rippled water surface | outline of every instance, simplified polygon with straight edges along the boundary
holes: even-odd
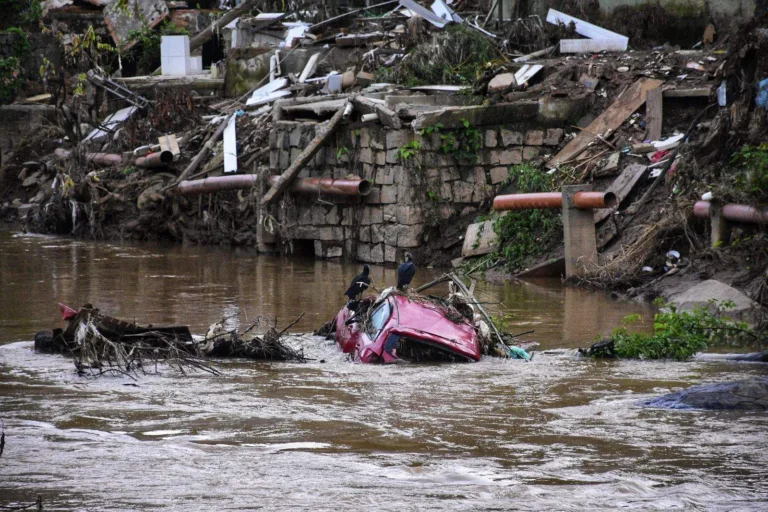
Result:
[[[0,416],[6,423],[6,448],[0,460],[0,505],[28,503],[41,494],[46,510],[542,510],[639,509],[764,510],[768,508],[767,420],[764,414],[665,411],[639,408],[638,401],[695,384],[765,375],[764,366],[718,362],[602,362],[539,352],[531,363],[487,359],[475,364],[415,366],[366,366],[349,363],[330,341],[297,333],[309,331],[335,315],[349,280],[360,270],[354,265],[260,256],[224,248],[105,244],[0,233]],[[188,325],[198,334],[223,317],[244,324],[263,314],[284,326],[305,312],[291,341],[315,360],[305,364],[217,361],[222,377],[197,374],[183,376],[168,370],[135,381],[125,378],[81,379],[65,357],[35,354],[30,347],[34,331],[60,326],[56,301],[77,306],[89,301],[109,314],[143,323]],[[536,330],[527,337],[540,343],[539,349],[585,346],[597,334],[607,334],[626,313],[651,314],[646,305],[615,302],[603,295],[561,288],[558,283],[492,285],[477,283],[480,297],[509,315],[511,331]],[[380,289],[394,282],[394,269],[372,268]],[[441,275],[438,270],[419,269],[416,285]]]

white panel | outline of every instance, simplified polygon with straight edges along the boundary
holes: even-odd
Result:
[[[161,45],[161,57],[187,57],[190,55],[189,44],[189,37],[185,35],[183,36],[162,36]]]
[[[600,39],[564,39],[560,40],[560,53],[589,53],[605,51],[623,51],[627,48],[624,43],[618,40],[612,39],[598,38]]]
[[[162,75],[181,76],[189,74],[189,61],[187,57],[161,57],[161,63]]]
[[[231,116],[223,134],[224,169],[224,173],[236,173],[238,169],[237,160],[236,117],[236,115]]]
[[[575,24],[576,32],[585,37],[593,39],[607,39],[616,40],[621,46],[620,51],[627,50],[628,41],[627,37],[610,31],[560,12],[550,8],[546,21],[553,24],[561,23],[568,25],[572,22]]]

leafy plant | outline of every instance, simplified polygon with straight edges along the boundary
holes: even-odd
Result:
[[[746,145],[742,147],[740,151],[734,154],[731,160],[731,164],[735,173],[733,186],[740,192],[755,196],[759,199],[768,199],[768,143],[763,143],[758,146],[752,146]]]
[[[407,144],[401,147],[397,151],[398,156],[402,160],[407,160],[416,154],[421,150],[422,146],[420,141],[416,140],[412,140]]]
[[[345,146],[340,146],[337,150],[336,154],[336,158],[337,160],[341,160],[343,156],[349,153],[349,148]]]
[[[728,319],[719,318],[706,307],[696,307],[691,312],[679,311],[676,307],[661,300],[655,303],[666,309],[654,316],[653,335],[630,331],[628,327],[642,318],[638,315],[629,315],[622,321],[622,327],[615,329],[611,336],[614,346],[614,354],[619,358],[685,360],[711,346],[735,339],[756,339],[756,334],[743,322],[734,322]],[[719,303],[715,299],[709,304],[722,312],[732,308],[734,304],[730,302]]]
[[[533,209],[531,210],[509,211],[496,218],[493,223],[493,228],[500,240],[499,256],[503,257],[506,261],[506,266],[509,270],[523,268],[531,258],[541,253],[549,244],[552,240],[560,234],[562,227],[562,219],[559,211],[547,209]],[[558,181],[554,176],[543,172],[528,164],[513,166],[505,183],[516,182],[517,191],[521,193],[542,192],[550,192],[560,187]]]
[[[424,136],[426,135],[430,135],[433,133],[438,133],[445,126],[441,123],[436,123],[436,124],[428,126],[424,128],[419,131],[420,135]]]

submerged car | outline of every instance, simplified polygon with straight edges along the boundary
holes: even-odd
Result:
[[[415,362],[460,361],[474,362],[481,358],[482,351],[476,330],[469,320],[455,311],[420,296],[409,296],[395,292],[384,293],[379,298],[369,297],[360,301],[349,301],[336,317],[335,339],[344,352],[351,354],[353,360],[364,363],[391,363],[401,361]]]

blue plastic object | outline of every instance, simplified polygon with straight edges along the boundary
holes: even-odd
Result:
[[[768,79],[765,79],[759,82],[758,91],[756,98],[756,102],[757,106],[762,107],[768,110]]]
[[[509,357],[515,359],[523,359],[527,361],[531,359],[531,355],[521,348],[516,346],[509,346]]]

